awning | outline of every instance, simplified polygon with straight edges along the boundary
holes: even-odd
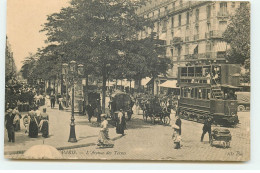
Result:
[[[180,88],[176,86],[177,82],[177,80],[167,80],[167,81],[159,85],[160,87],[171,88]]]
[[[111,81],[108,82],[107,80],[106,85],[106,86],[110,87],[116,84],[114,83],[116,82],[109,82]]]
[[[216,51],[219,52],[223,52],[227,50],[227,43],[225,42],[218,42],[216,45]]]
[[[145,78],[141,80],[141,85],[143,86],[147,85],[147,83],[152,79],[148,77]]]
[[[221,84],[221,87],[233,89],[240,89],[240,87],[238,87],[230,85],[223,84],[222,86]]]
[[[189,50],[189,54],[194,54],[194,49],[199,45],[197,44],[192,44]]]

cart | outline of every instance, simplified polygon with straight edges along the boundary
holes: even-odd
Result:
[[[212,147],[215,146],[225,148],[229,148],[230,146],[230,142],[232,138],[230,131],[227,129],[223,129],[217,128],[212,131],[211,139],[210,143]]]

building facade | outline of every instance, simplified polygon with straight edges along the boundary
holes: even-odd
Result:
[[[144,6],[138,9],[137,13],[144,16],[146,18],[150,18],[154,23],[154,28],[147,28],[138,34],[140,39],[147,37],[155,33],[158,39],[165,40],[166,45],[166,56],[172,59],[174,63],[174,67],[169,71],[169,78],[173,79],[177,79],[178,67],[180,66],[184,66],[188,63],[210,63],[214,62],[219,63],[226,63],[225,54],[226,56],[226,50],[230,47],[222,40],[222,35],[228,25],[229,18],[243,2],[235,1],[198,1],[176,0],[151,0]]]

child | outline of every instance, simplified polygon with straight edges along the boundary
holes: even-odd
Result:
[[[28,132],[29,122],[29,118],[27,114],[23,117],[23,122],[26,130],[25,131],[26,134]]]

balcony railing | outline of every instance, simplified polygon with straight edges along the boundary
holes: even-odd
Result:
[[[226,11],[219,11],[217,15],[217,17],[229,17],[229,13]]]
[[[224,53],[226,52],[205,52],[207,53],[194,54],[184,55],[185,60],[189,60],[204,59],[224,59],[226,54]]]
[[[205,38],[222,38],[222,36],[223,32],[219,30],[213,30],[207,33],[205,33]]]

